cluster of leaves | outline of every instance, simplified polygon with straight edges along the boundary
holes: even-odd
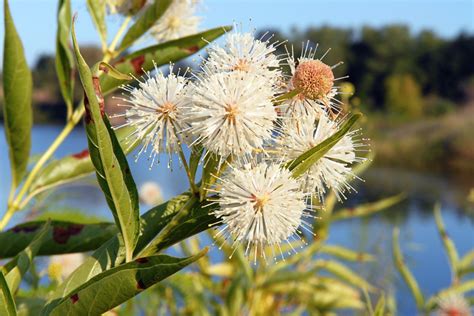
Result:
[[[460,257],[453,241],[448,235],[442,218],[440,205],[436,205],[434,209],[434,215],[439,235],[441,239],[451,270],[451,283],[449,286],[428,298],[424,296],[417,281],[408,267],[405,262],[399,244],[399,230],[394,228],[393,235],[393,256],[394,264],[412,294],[419,312],[428,314],[438,307],[438,301],[451,295],[460,295],[474,291],[474,280],[468,276],[474,272],[474,250],[472,250],[462,257]],[[474,298],[468,298],[471,304]]]
[[[104,97],[131,80],[131,74],[138,76],[158,65],[163,65],[190,56],[227,31],[227,26],[153,46],[128,54],[124,52],[137,40],[163,15],[172,0],[156,1],[134,19],[131,27],[122,29],[126,32],[107,46],[107,39],[103,1],[87,1],[103,43],[103,59],[91,67],[84,60],[76,39],[70,0],[59,0],[58,19],[56,68],[62,94],[67,106],[68,120],[62,132],[29,171],[27,163],[30,157],[32,117],[31,106],[31,74],[24,57],[22,45],[9,10],[8,1],[4,0],[5,12],[5,52],[4,56],[5,126],[9,148],[12,174],[12,184],[6,213],[0,223],[0,229],[4,228],[15,213],[28,208],[39,194],[94,172],[107,201],[115,222],[90,224],[55,220],[27,222],[0,233],[1,244],[9,246],[0,248],[0,259],[14,257],[0,269],[0,315],[17,315],[17,306],[33,315],[91,314],[98,315],[119,305],[203,257],[208,251],[195,249],[187,257],[177,258],[159,254],[171,246],[218,224],[209,205],[207,186],[211,182],[212,174],[218,173],[217,164],[209,163],[204,168],[199,190],[191,194],[186,192],[140,215],[137,190],[125,156],[134,146],[127,146],[126,152],[120,145],[127,131],[113,132],[104,109]],[[93,251],[91,255],[63,282],[45,293],[30,296],[22,295],[19,286],[27,271],[34,268],[34,256],[52,254]],[[361,115],[355,115],[347,120],[341,131],[287,164],[296,176],[304,172],[342,138]],[[89,150],[57,160],[51,160],[55,151],[84,116]],[[354,281],[363,282],[342,267],[321,260],[313,269],[324,269],[345,275]],[[203,151],[198,149],[189,156],[190,176],[192,186]],[[76,84],[71,74],[78,71],[84,98],[76,105],[72,93]],[[71,34],[73,46],[69,46]]]

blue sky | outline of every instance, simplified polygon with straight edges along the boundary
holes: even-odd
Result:
[[[462,31],[474,33],[474,0],[468,0],[326,0],[204,0],[200,14],[203,18],[202,29],[230,24],[234,21],[243,22],[244,26],[250,25],[259,29],[276,26],[285,31],[289,31],[292,26],[303,28],[311,25],[315,26],[326,25],[358,28],[364,25],[379,26],[394,23],[401,23],[408,24],[414,33],[424,29],[431,29],[445,37],[453,36]],[[29,63],[33,64],[39,54],[54,52],[55,28],[56,0],[10,0],[11,10],[20,34],[23,40],[27,57]],[[83,44],[98,43],[98,38],[87,15],[85,4],[85,0],[73,0],[73,10],[79,14],[77,29],[79,41]],[[114,31],[120,22],[119,17],[114,17],[110,22],[110,32]],[[0,35],[4,34],[3,23],[0,23]],[[0,56],[3,56],[3,45],[0,45]],[[0,9],[3,20],[3,5]]]

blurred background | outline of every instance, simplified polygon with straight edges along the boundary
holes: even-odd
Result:
[[[324,61],[331,65],[341,61],[345,63],[336,69],[336,77],[350,75],[341,85],[344,91],[343,100],[350,111],[362,111],[365,115],[362,124],[365,135],[370,138],[375,157],[372,165],[355,184],[359,193],[350,195],[343,206],[348,207],[400,193],[406,193],[406,200],[376,216],[364,219],[356,219],[333,225],[329,237],[330,242],[377,254],[383,259],[372,265],[353,265],[354,269],[373,283],[385,288],[397,298],[400,315],[413,315],[415,304],[406,287],[397,277],[391,264],[391,232],[393,227],[400,226],[402,246],[408,262],[426,295],[432,295],[449,283],[450,273],[432,215],[433,204],[440,202],[448,231],[462,255],[474,247],[474,3],[470,0],[429,1],[425,0],[305,1],[259,0],[251,1],[207,0],[200,5],[201,29],[236,23],[244,31],[255,29],[259,35],[269,31],[276,40],[288,40],[287,46],[293,45],[298,56],[304,41],[319,44],[317,58],[331,48]],[[34,109],[33,154],[42,152],[61,130],[66,114],[55,72],[54,57],[56,1],[50,0],[11,0],[11,9],[24,45],[27,59],[33,71],[34,87],[33,99]],[[80,209],[95,217],[107,217],[108,211],[101,193],[89,180],[71,185],[48,197],[31,212],[45,211],[58,212]],[[147,160],[142,159],[132,166],[137,184],[153,181],[159,183],[164,199],[184,191],[187,185],[183,171],[176,168],[171,175],[165,163],[149,172]],[[90,65],[101,57],[99,42],[83,1],[73,0],[73,11],[78,13],[77,34],[84,54]],[[55,155],[59,157],[78,152],[87,147],[84,130],[77,128]],[[5,140],[2,136],[0,140],[0,185],[7,186],[10,180]],[[120,17],[112,16],[109,21],[112,34],[120,24]],[[184,61],[183,66],[197,67],[199,58]],[[114,113],[116,101],[110,98],[106,105],[110,113]],[[0,205],[5,205],[7,190],[1,190]],[[145,39],[139,46],[152,45],[152,39]],[[184,181],[172,181],[179,174]],[[81,95],[76,86],[78,101]]]

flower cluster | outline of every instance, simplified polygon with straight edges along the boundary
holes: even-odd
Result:
[[[217,168],[212,178],[217,180],[208,191],[216,195],[207,197],[209,201],[217,206],[213,212],[223,225],[216,237],[233,238],[233,247],[242,243],[246,255],[252,253],[266,258],[265,248],[279,249],[278,256],[284,256],[279,244],[301,239],[303,229],[311,233],[310,223],[315,205],[322,203],[328,190],[333,189],[339,199],[345,198],[346,193],[353,190],[348,179],[355,177],[352,171],[353,165],[366,159],[357,154],[366,146],[358,130],[348,131],[318,160],[298,176],[293,173],[289,163],[337,133],[345,120],[335,98],[338,92],[332,66],[325,64],[322,57],[317,59],[315,50],[306,43],[301,57],[295,58],[294,53],[277,54],[279,43],[263,38],[256,38],[253,32],[246,33],[235,31],[227,34],[223,45],[210,45],[200,70],[191,77],[173,74],[173,66],[167,75],[157,68],[154,74],[150,73],[135,87],[125,86],[126,125],[134,128],[127,141],[144,143],[139,153],[147,152],[153,163],[160,154],[179,154],[186,168],[186,163],[182,146],[204,149],[203,164],[217,157]],[[285,73],[283,65],[289,65],[290,73]]]

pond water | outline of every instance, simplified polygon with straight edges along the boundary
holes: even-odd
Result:
[[[391,261],[391,246],[392,230],[396,225],[401,229],[400,240],[403,252],[425,295],[429,296],[450,284],[450,271],[432,214],[433,207],[436,202],[441,202],[442,213],[449,235],[454,241],[461,255],[474,248],[474,207],[466,201],[470,185],[460,184],[445,177],[414,173],[405,171],[372,167],[362,177],[367,181],[356,183],[358,194],[352,194],[343,206],[353,206],[359,203],[373,201],[402,192],[406,193],[407,197],[404,202],[376,216],[366,219],[357,219],[336,223],[331,228],[328,242],[374,253],[379,257],[378,262],[371,264],[358,264],[353,266],[361,275],[365,276],[374,283],[392,292],[396,297],[399,315],[416,315],[414,302],[407,288],[394,270]],[[57,212],[74,209],[82,210],[93,217],[110,218],[105,201],[100,191],[92,179],[64,187],[56,194],[48,199],[42,209]],[[133,175],[138,186],[147,181],[155,181],[161,186],[165,200],[187,189],[184,171],[180,169],[175,161],[173,174],[164,162],[150,171],[147,159],[141,159],[136,163],[130,162]],[[8,155],[5,138],[0,136],[0,211],[5,207],[10,181]],[[36,126],[33,131],[32,154],[38,154],[45,150],[61,130],[61,126]],[[79,152],[88,146],[84,130],[76,128],[56,153],[56,158]],[[12,222],[21,222],[25,214],[17,214]],[[3,126],[0,126],[0,133],[3,134]]]

